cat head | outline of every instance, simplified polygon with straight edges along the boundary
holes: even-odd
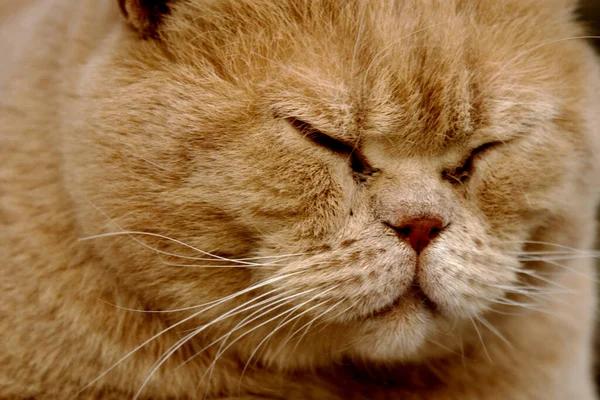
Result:
[[[574,37],[583,35],[572,19],[567,1],[447,1],[374,1],[292,0],[286,1],[214,0],[151,2],[120,1],[123,12],[135,30],[124,28],[111,44],[113,50],[86,74],[73,127],[79,130],[67,144],[73,196],[78,202],[79,219],[87,234],[117,231],[131,233],[92,243],[126,287],[149,308],[170,309],[209,302],[239,293],[198,317],[207,323],[239,306],[247,309],[213,327],[225,331],[264,305],[273,307],[237,333],[257,329],[244,340],[261,339],[278,327],[282,344],[300,326],[307,325],[302,344],[311,361],[345,355],[383,360],[416,359],[428,356],[434,345],[471,330],[473,320],[497,317],[489,311],[512,304],[515,296],[543,283],[525,270],[519,254],[534,242],[553,242],[578,248],[590,230],[597,196],[598,159],[594,103],[598,96],[598,69],[590,49]],[[267,345],[264,357],[277,358]]]

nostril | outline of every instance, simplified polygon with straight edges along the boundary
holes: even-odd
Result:
[[[442,228],[437,227],[433,227],[430,231],[429,233],[429,237],[430,239],[434,239],[437,235],[438,236],[442,229]]]
[[[437,237],[445,226],[444,222],[441,217],[431,216],[429,217],[421,217],[404,220],[399,224],[395,225],[389,223],[385,223],[392,228],[401,239],[405,241],[419,254],[429,245],[431,241]]]
[[[397,235],[401,236],[403,238],[408,239],[410,236],[411,232],[411,228],[410,226],[406,226],[399,228],[395,228],[394,226],[390,225],[389,226],[396,231]]]

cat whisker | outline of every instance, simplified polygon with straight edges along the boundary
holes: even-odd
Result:
[[[86,199],[90,204],[93,207],[121,231],[115,232],[110,232],[103,234],[95,235],[79,238],[79,241],[84,241],[99,238],[121,235],[126,235],[139,244],[158,253],[178,258],[197,260],[199,261],[206,260],[236,262],[235,260],[215,255],[211,253],[195,248],[195,247],[181,241],[164,235],[149,232],[137,231],[129,231],[124,229],[112,218],[88,198]],[[208,259],[182,255],[168,252],[156,248],[136,238],[134,235],[144,235],[168,240],[194,250],[211,258]]]
[[[539,312],[556,317],[556,314],[549,311],[547,309],[543,304],[536,300],[536,298],[546,300],[544,301],[556,302],[569,305],[568,303],[547,295],[544,296],[540,295],[535,296],[530,293],[527,297],[535,302],[522,302],[510,299],[505,297],[501,298],[493,297],[495,298],[480,297],[481,300],[501,306],[515,307],[517,308],[534,312]],[[501,312],[488,306],[486,310],[501,314],[514,315],[514,314]]]
[[[481,283],[487,286],[500,289],[511,293],[534,294],[538,293],[541,294],[553,295],[568,294],[576,294],[577,292],[572,289],[549,280],[548,281],[549,286],[534,284],[529,284],[525,282],[520,282],[517,284],[507,284]]]
[[[239,312],[244,312],[247,304],[265,296],[262,295],[234,308],[208,323],[201,326],[177,342],[167,350],[155,364],[143,382],[133,398],[133,400],[137,400],[143,389],[147,384],[151,378],[162,365],[178,350],[186,343],[194,337],[203,331],[219,322],[231,317],[237,313],[234,313],[240,309],[245,309]]]
[[[101,238],[117,236],[123,235],[128,236],[140,244],[158,253],[180,258],[189,259],[196,259],[195,257],[185,256],[167,252],[153,247],[134,237],[136,235],[149,236],[168,240],[193,250],[199,253],[213,258],[213,260],[220,260],[235,263],[246,265],[260,265],[260,264],[232,259],[224,257],[204,251],[181,241],[167,236],[155,233],[139,231],[121,231],[119,232],[111,232],[84,237],[79,239],[79,241],[84,241]]]
[[[479,317],[475,317],[477,321],[483,325],[501,340],[510,347],[512,348],[514,346],[510,342],[498,329],[494,327],[491,323],[481,316],[477,316]]]
[[[248,330],[239,336],[225,347],[223,348],[224,343],[223,343],[214,359],[211,363],[204,375],[200,380],[201,381],[203,380],[207,373],[209,373],[208,378],[209,383],[214,369],[219,358],[232,346],[241,339],[246,336],[269,323],[288,314],[294,312],[298,308],[314,300],[314,298],[312,298],[289,310],[284,311],[273,317]],[[266,314],[272,311],[270,310],[264,314]]]
[[[271,263],[252,265],[233,265],[227,264],[223,265],[201,264],[189,264],[175,263],[167,261],[161,258],[161,262],[166,265],[169,266],[187,268],[205,268],[209,269],[212,268],[219,268],[223,269],[232,268],[242,268],[246,269],[250,268],[250,269],[254,268],[265,269],[274,268],[282,266],[281,264],[275,264]]]
[[[288,338],[280,345],[278,349],[275,353],[275,355],[278,354],[293,337],[304,329],[304,332],[297,341],[292,351],[293,352],[311,328],[312,324],[319,319],[324,315],[328,313],[335,308],[345,300],[340,300],[312,319],[296,330],[292,332]]]
[[[591,280],[594,282],[598,283],[600,281],[591,275],[571,267],[566,266],[562,264],[552,261],[543,260],[542,262],[559,268],[566,271],[570,272],[574,274]],[[537,261],[539,260],[534,260]]]
[[[293,292],[293,290],[287,290],[283,292],[261,301],[255,304],[250,305],[240,310],[235,312],[227,316],[232,316],[247,312],[257,307],[262,307],[253,312],[248,316],[245,317],[238,325],[247,320],[251,317],[265,309],[287,300],[287,297],[282,299],[282,297],[287,295]],[[182,331],[183,333],[197,330],[203,326],[204,325],[194,328]],[[219,341],[217,339],[216,341],[208,345],[199,352],[201,352],[211,347],[215,343]],[[177,369],[184,365],[198,354],[196,354],[184,362],[175,369]],[[280,288],[264,294],[269,294],[277,290],[281,290]],[[249,301],[243,304],[248,304],[252,302]],[[236,310],[231,310],[225,313],[228,313]],[[265,297],[264,295],[259,297]],[[258,297],[254,299],[255,301]]]
[[[589,252],[589,250],[570,247],[565,245],[549,242],[543,241],[523,240],[518,241],[495,241],[495,243],[500,244],[515,244],[522,245],[529,244],[534,245],[551,246],[576,253],[584,253]]]
[[[260,348],[264,344],[276,333],[285,326],[294,321],[297,320],[307,313],[318,307],[322,306],[328,303],[331,300],[326,300],[319,303],[307,309],[290,319],[286,321],[287,318],[293,315],[293,312],[306,304],[315,300],[319,296],[324,293],[322,292],[315,296],[311,299],[300,304],[292,309],[289,315],[284,319],[274,328],[272,332],[267,335],[256,347],[250,355],[242,371],[240,378],[239,384],[241,387],[241,382],[245,373],[253,358]],[[334,288],[329,290],[333,290]]]
[[[492,303],[496,303],[501,307],[506,307],[506,306],[519,308],[528,312],[539,313],[554,317],[559,317],[559,314],[552,311],[552,305],[537,303],[528,305],[528,306],[516,304],[509,304],[498,302],[492,301]],[[489,310],[499,314],[503,314],[503,312],[493,308]],[[511,315],[528,315],[526,314],[513,314],[504,312],[504,314]],[[565,305],[570,306],[570,304],[563,302],[559,302]]]
[[[147,310],[130,308],[121,306],[114,304],[102,299],[97,299],[100,301],[111,306],[124,311],[142,313],[154,314],[169,313],[173,313],[187,311],[207,306],[217,303],[221,299],[197,305],[175,309],[163,310]]]
[[[524,270],[514,269],[514,272],[527,276],[545,283],[551,286],[556,287],[562,289],[568,290],[565,286],[553,280],[546,277],[540,275],[539,273],[530,271],[531,270]]]
[[[515,272],[521,274],[540,280],[549,284],[561,288],[565,287],[552,280],[546,277],[542,276],[540,272],[529,269],[520,268],[509,266],[504,266],[504,268]],[[527,260],[530,262],[544,262],[583,277],[587,279],[591,279],[595,282],[598,282],[598,280],[592,276],[576,269],[562,265],[553,261],[537,260]]]
[[[544,262],[555,261],[564,261],[585,259],[592,258],[600,258],[600,254],[565,254],[561,255],[547,255],[543,256],[527,255],[522,255],[518,256],[520,260],[527,261],[540,261]]]
[[[486,286],[500,289],[506,292],[527,295],[541,294],[541,295],[564,294],[575,294],[576,292],[567,288],[559,290],[541,288],[533,286],[526,286],[520,285],[516,286],[510,285],[505,285],[486,284]]]
[[[315,325],[314,329],[321,325],[324,325],[322,329],[321,330],[325,328],[327,326],[326,323],[338,317],[351,309],[357,305],[361,300],[361,299],[356,300],[356,301],[346,308],[342,310],[338,313],[326,319],[321,321],[316,325]]]
[[[77,392],[77,395],[81,393],[105,376],[122,362],[130,357],[142,348],[167,332],[196,317],[202,313],[232,299],[255,290],[300,273],[299,271],[278,276],[261,281],[235,293],[227,296],[215,302],[211,302],[209,306],[200,310],[172,325],[162,330],[145,341],[126,354],[111,366]]]
[[[505,311],[501,311],[497,310],[492,307],[486,306],[484,309],[486,313],[493,312],[491,313],[496,313],[501,315],[512,316],[521,316],[525,314],[520,313],[510,313]]]
[[[310,252],[303,252],[301,253],[294,253],[281,255],[269,256],[261,256],[246,258],[241,258],[235,260],[242,261],[250,261],[264,259],[274,259],[285,258],[289,258],[314,254]]]
[[[545,255],[551,256],[555,255],[558,256],[563,255],[584,254],[588,254],[594,256],[599,256],[600,252],[596,251],[592,251],[582,250],[578,251],[568,250],[556,250],[534,251],[529,251],[524,250],[520,251],[510,251],[506,253],[519,256],[547,256]]]
[[[500,305],[511,306],[537,311],[539,308],[539,304],[537,303],[525,303],[512,300],[504,298],[505,299],[492,298],[494,299],[488,298],[480,298],[483,300]]]
[[[291,258],[306,255],[313,254],[308,252],[302,253],[295,253],[283,255],[265,256],[250,257],[242,258],[236,258],[230,260],[241,261],[248,261],[265,260],[274,259]],[[221,261],[228,261],[226,260],[216,260],[213,258],[191,257],[185,257],[198,261],[214,261],[212,262]],[[265,264],[271,264],[270,262]],[[185,258],[181,257],[177,256],[180,258]]]
[[[256,307],[260,307],[242,320],[227,333],[210,343],[179,365],[176,369],[180,368],[198,356],[209,348],[221,341],[226,340],[230,337],[232,333],[275,310],[291,302],[294,298],[313,291],[317,289],[312,289],[299,293],[295,293],[292,295],[281,298],[294,291],[288,290],[283,293],[232,314],[231,316],[245,312],[246,312]],[[263,311],[269,309],[265,312]]]
[[[538,271],[534,269],[525,268],[521,267],[505,266],[503,267],[509,270],[514,271],[522,275],[527,275],[533,277],[539,277],[537,276],[545,277],[550,273],[546,271]]]
[[[469,317],[470,320],[473,326],[481,344],[485,354],[490,362],[493,363],[489,353],[488,352],[487,347],[486,347],[481,333],[475,322],[472,317]]]

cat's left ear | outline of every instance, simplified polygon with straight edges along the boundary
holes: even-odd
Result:
[[[121,12],[126,19],[130,26],[137,30],[143,37],[157,37],[157,33],[163,18],[170,12],[169,5],[173,0],[118,0]]]

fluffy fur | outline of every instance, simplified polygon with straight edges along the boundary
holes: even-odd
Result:
[[[572,0],[370,0],[173,0],[169,2],[93,0],[34,0],[0,4],[0,223],[0,293],[0,399],[6,399],[346,399],[467,400],[484,399],[595,399],[589,367],[595,298],[591,250],[600,177],[600,67],[572,14]],[[419,255],[411,248],[406,223],[427,219],[438,221],[442,228]]]

